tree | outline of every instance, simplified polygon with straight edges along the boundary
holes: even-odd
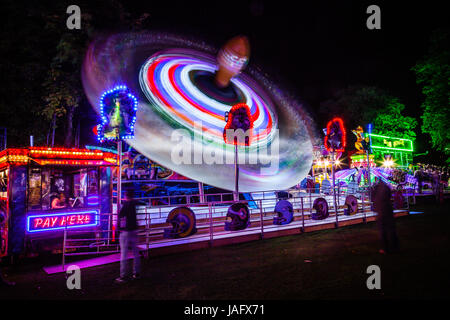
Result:
[[[45,95],[43,98],[46,104],[40,113],[49,121],[51,121],[51,128],[55,129],[57,118],[65,118],[66,122],[64,138],[64,146],[68,147],[72,145],[73,135],[73,120],[75,112],[78,107],[83,96],[82,87],[79,74],[81,67],[81,59],[84,45],[77,46],[73,43],[81,42],[80,38],[72,35],[68,36],[66,35],[61,38],[57,48],[57,54],[53,60],[46,80],[43,84],[45,91]]]
[[[63,143],[65,147],[69,147],[73,145],[74,118],[77,110],[85,98],[83,92],[80,76],[80,72],[84,54],[89,38],[88,34],[92,31],[91,20],[91,14],[82,11],[81,19],[84,26],[79,30],[70,30],[66,28],[60,28],[64,24],[67,17],[65,7],[62,5],[58,7],[57,14],[53,13],[46,15],[46,31],[54,36],[58,40],[55,52],[46,75],[46,79],[43,83],[44,93],[42,99],[45,103],[40,113],[50,124],[51,135],[54,135],[58,122],[63,122],[64,136]],[[53,144],[54,136],[51,140]]]
[[[423,119],[422,131],[430,135],[432,147],[436,150],[443,152],[447,157],[447,162],[450,162],[450,64],[450,50],[449,46],[450,38],[448,30],[437,30],[431,35],[429,51],[422,60],[418,61],[412,69],[416,74],[416,83],[422,86],[422,92],[425,98],[421,106],[423,109],[422,121]]]
[[[405,108],[404,104],[400,103],[398,99],[391,97],[387,104],[382,112],[377,113],[375,117],[372,122],[374,130],[378,134],[402,138],[406,138],[410,139],[415,140],[416,134],[414,130],[417,126],[418,122],[415,118],[403,115],[402,112]]]
[[[102,4],[89,3],[82,6],[81,18],[82,26],[80,30],[69,30],[61,27],[67,17],[63,8],[58,9],[59,14],[53,14],[47,17],[47,30],[52,33],[56,33],[59,37],[59,42],[49,70],[47,74],[47,78],[43,85],[45,92],[43,98],[45,105],[40,114],[44,116],[51,124],[50,128],[54,130],[58,122],[64,122],[64,146],[69,147],[73,145],[74,120],[76,116],[80,117],[79,111],[81,104],[89,104],[83,92],[80,74],[85,52],[90,39],[105,27],[112,30],[125,26],[129,29],[136,30],[141,30],[145,25],[149,15],[145,13],[136,18],[130,15],[120,2],[112,0]],[[92,18],[102,16],[101,21],[105,21],[103,26],[94,25],[94,21],[101,20]]]
[[[364,126],[372,122],[375,132],[392,136],[404,138],[415,139],[416,135],[414,130],[418,123],[416,119],[402,114],[405,108],[398,98],[391,95],[386,91],[378,87],[358,85],[354,85],[336,92],[334,98],[328,100],[320,104],[319,111],[323,119],[329,120],[331,117],[338,116],[344,119],[347,130],[355,129],[359,125]]]
[[[1,79],[0,94],[0,127],[6,127],[8,136],[8,147],[28,145],[30,135],[34,136],[35,143],[45,142],[45,134],[42,129],[43,123],[40,111],[42,104],[41,97],[42,83],[45,79],[46,72],[53,53],[51,44],[54,40],[50,35],[46,34],[44,28],[45,22],[41,15],[44,10],[41,5],[31,6],[16,1],[6,0],[1,2],[3,11],[9,13],[3,17],[0,32],[0,75]]]

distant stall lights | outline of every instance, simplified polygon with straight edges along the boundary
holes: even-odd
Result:
[[[387,159],[383,161],[383,167],[385,167],[390,168],[394,166],[394,161],[391,159]]]
[[[316,165],[320,167],[327,167],[331,166],[331,161],[327,160],[320,160],[316,162]],[[340,160],[338,159],[337,158],[334,162],[335,166],[340,166],[341,164]]]

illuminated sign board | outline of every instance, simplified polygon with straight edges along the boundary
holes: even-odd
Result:
[[[371,147],[374,149],[385,150],[400,151],[409,152],[413,152],[413,145],[412,140],[408,139],[391,137],[374,134],[368,134],[371,139]]]
[[[366,168],[367,166],[367,156],[365,155],[352,155],[351,157],[351,161],[350,168],[358,168],[362,167]],[[376,167],[376,165],[374,159],[374,155],[369,155],[369,163],[370,167]]]
[[[32,233],[48,231],[64,230],[65,228],[69,229],[78,228],[91,227],[99,225],[99,210],[86,210],[84,211],[79,211],[63,212],[53,213],[49,212],[32,215],[27,216],[27,232]]]

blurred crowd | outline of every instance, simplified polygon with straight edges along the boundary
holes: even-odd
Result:
[[[417,169],[412,173],[417,180],[418,188],[418,192],[422,193],[424,183],[430,183],[432,187],[433,191],[437,191],[443,187],[448,187],[449,183],[450,173],[450,167],[444,167],[440,166],[425,164],[418,164]]]

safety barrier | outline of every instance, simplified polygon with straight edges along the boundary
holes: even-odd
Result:
[[[336,200],[331,189],[315,191],[311,189],[293,189],[286,191],[273,191],[251,192],[251,199],[240,198],[241,206],[234,206],[233,193],[181,195],[160,197],[138,198],[137,219],[139,228],[138,239],[139,248],[147,255],[150,249],[189,244],[206,243],[210,246],[242,240],[252,240],[281,235],[297,233],[325,228],[335,228],[346,225],[374,220],[376,215],[372,210],[369,188],[359,188],[355,194],[344,188],[336,188]],[[100,219],[108,228],[89,230],[64,229],[62,251],[62,267],[66,264],[66,257],[85,255],[100,255],[120,252],[119,235],[117,228],[117,213],[114,205],[113,213],[101,215]],[[410,208],[407,195],[400,206],[396,205],[397,211],[406,211]],[[286,203],[278,206],[282,201]]]

